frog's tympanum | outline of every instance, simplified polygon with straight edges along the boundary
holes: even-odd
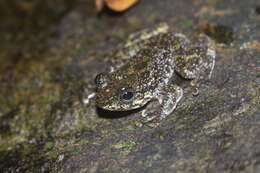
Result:
[[[163,23],[151,29],[147,29],[130,35],[126,42],[121,45],[113,54],[110,58],[112,63],[111,72],[98,74],[95,81],[97,86],[96,100],[97,106],[107,110],[120,111],[124,111],[142,107],[150,101],[156,99],[160,105],[160,109],[153,114],[157,114],[161,119],[172,113],[183,94],[182,88],[178,86],[171,80],[176,72],[185,79],[190,79],[194,84],[204,78],[210,78],[215,62],[215,52],[212,40],[204,35],[199,35],[192,39],[188,39],[185,35],[168,31],[168,25]]]

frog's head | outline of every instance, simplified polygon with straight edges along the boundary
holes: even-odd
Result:
[[[138,108],[143,106],[151,99],[151,95],[144,91],[143,87],[142,87],[140,82],[137,81],[138,77],[134,76],[129,76],[120,74],[110,73],[102,73],[98,75],[97,76],[95,80],[95,81],[97,88],[96,100],[97,106],[102,108],[105,109],[113,111],[124,111]]]

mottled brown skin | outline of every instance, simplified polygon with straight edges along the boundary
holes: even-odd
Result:
[[[97,105],[104,109],[120,111],[135,109],[143,106],[153,99],[157,99],[161,105],[161,107],[158,113],[163,118],[172,112],[175,108],[182,96],[182,89],[176,85],[172,84],[170,79],[173,77],[175,71],[183,77],[187,79],[193,79],[197,81],[205,76],[210,77],[212,71],[214,67],[215,57],[215,52],[211,40],[205,36],[199,36],[196,40],[192,41],[188,40],[187,37],[181,34],[168,32],[168,27],[166,24],[162,24],[151,30],[145,30],[131,35],[127,42],[113,54],[112,59],[113,68],[111,68],[111,72],[99,74],[96,79],[97,90],[96,101]]]
[[[167,58],[171,52],[161,49],[144,49],[139,52],[133,59],[116,71],[105,75],[107,78],[107,87],[103,88],[98,86],[98,91],[96,100],[98,105],[102,105],[103,108],[111,110],[125,110],[134,109],[144,105],[153,98],[154,91],[160,87],[164,81],[168,79],[168,75],[173,73],[173,67],[170,60]],[[125,92],[130,92],[134,93],[133,99],[128,100],[121,99],[122,97]],[[151,61],[151,57],[153,59],[158,59],[155,61]]]

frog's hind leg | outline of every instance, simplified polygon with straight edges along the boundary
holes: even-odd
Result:
[[[215,51],[213,47],[213,43],[209,38],[205,36],[202,36],[198,38],[197,37],[196,42],[194,42],[188,47],[186,49],[182,54],[176,55],[174,59],[175,65],[175,69],[183,78],[188,79],[194,79],[200,77],[206,77],[210,78],[214,67],[215,61]]]
[[[200,36],[196,38],[194,42],[194,46],[190,49],[193,49],[193,52],[195,52],[200,56],[202,61],[200,63],[201,70],[199,70],[200,72],[200,76],[205,77],[208,79],[210,79],[215,65],[215,59],[216,55],[214,42],[208,37],[204,35],[200,35]]]
[[[200,81],[210,79],[214,68],[215,62],[215,56],[216,56],[212,41],[207,37],[205,36],[199,36],[191,45],[191,46],[186,49],[183,54],[175,56],[175,68],[176,72],[186,79],[192,79],[191,84],[198,93],[198,86]]]

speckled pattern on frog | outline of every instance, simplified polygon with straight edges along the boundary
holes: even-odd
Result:
[[[114,53],[111,57],[111,71],[106,73],[97,74],[96,81],[97,88],[96,99],[97,106],[107,110],[120,111],[135,109],[143,106],[150,101],[154,99],[158,100],[161,106],[157,113],[160,118],[164,118],[172,112],[182,97],[184,91],[180,87],[174,84],[171,79],[174,76],[175,72],[184,78],[189,79],[196,83],[205,77],[210,78],[212,72],[214,67],[215,59],[215,51],[213,41],[206,36],[201,34],[190,41],[185,35],[168,31],[168,24],[162,23],[153,28],[140,31],[130,35],[126,42],[121,45]]]

